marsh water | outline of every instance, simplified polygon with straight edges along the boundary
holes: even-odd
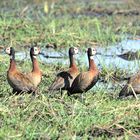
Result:
[[[97,47],[97,55],[95,56],[94,57],[95,62],[101,70],[104,66],[108,68],[127,70],[126,71],[133,73],[138,71],[140,67],[140,61],[138,55],[136,56],[135,52],[137,52],[137,54],[140,50],[140,40],[125,40],[113,46],[107,47],[108,48]],[[57,50],[56,50],[52,48],[42,48],[41,53],[42,51],[42,55],[39,55],[39,60],[47,64],[56,64],[69,65],[68,48],[64,49],[65,48]],[[83,65],[88,67],[88,63],[87,54],[86,54],[84,49],[80,49],[78,55],[74,57],[77,59],[78,64]],[[16,54],[16,58],[17,60],[30,59],[29,54],[24,52],[17,52]],[[133,59],[130,58],[133,57]],[[124,56],[126,57],[123,57]]]
[[[135,72],[139,69],[139,65],[140,63],[139,58],[133,59],[134,60],[129,60],[130,57],[128,53],[128,60],[120,57],[118,56],[122,54],[127,54],[127,52],[136,52],[140,50],[140,40],[125,40],[119,43],[114,46],[113,46],[106,48],[100,48],[102,47],[97,48],[97,54],[94,58],[95,61],[97,65],[101,68],[102,66],[111,67],[115,69],[116,68],[124,69],[127,70],[131,70],[131,72]],[[52,49],[44,49],[43,51],[46,56],[48,56],[53,57],[51,56],[57,57],[59,58],[45,58],[44,56],[40,56],[41,61],[45,62],[46,63],[50,63],[57,64],[55,63],[65,64],[69,64],[68,53],[68,49],[65,50],[63,49],[58,52]],[[88,62],[87,55],[85,52],[85,50],[80,50],[78,55],[76,57],[77,60],[80,65],[87,65],[88,67]]]

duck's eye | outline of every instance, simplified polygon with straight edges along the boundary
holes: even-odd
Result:
[[[79,50],[77,48],[73,48],[75,49],[73,50],[77,52]]]
[[[37,48],[34,48],[34,51],[37,51]]]

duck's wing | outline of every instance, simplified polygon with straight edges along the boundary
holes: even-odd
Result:
[[[29,79],[31,78],[27,75],[19,72],[17,72],[11,76],[10,77],[10,81],[12,84],[14,89],[24,91],[34,91],[35,89],[34,85],[32,81],[32,79]]]
[[[130,95],[134,95],[134,91],[136,94],[140,94],[140,73],[137,74],[131,77],[129,81],[127,83],[122,89],[119,94],[119,97],[124,98],[122,97],[126,97]]]
[[[97,75],[94,76],[92,75],[88,72],[82,72],[84,73],[80,73],[74,80],[70,89],[70,93],[80,93],[85,92],[91,88],[95,85],[98,79],[98,75],[96,76]]]
[[[72,79],[72,77],[68,71],[65,71],[58,73],[57,76],[50,87],[49,90],[53,90],[66,89],[70,86],[70,79]]]

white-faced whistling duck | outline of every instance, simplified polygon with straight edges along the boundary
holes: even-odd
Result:
[[[140,73],[138,73],[138,74],[131,77],[130,78],[127,83],[122,89],[119,94],[119,98],[124,98],[131,95],[135,97],[136,98],[137,98],[137,94],[140,94]]]
[[[88,48],[87,52],[89,63],[89,68],[87,72],[81,72],[75,79],[72,84],[70,90],[69,88],[68,95],[70,95],[76,93],[81,93],[86,92],[94,86],[98,80],[99,71],[95,63],[94,62],[93,57],[96,53],[96,52],[95,48]]]
[[[31,47],[30,51],[30,55],[32,63],[32,72],[28,74],[32,77],[31,78],[33,83],[35,87],[37,87],[41,81],[42,75],[42,73],[39,67],[39,66],[38,62],[36,58],[39,53],[40,53],[40,49],[37,47]]]
[[[70,63],[69,70],[67,71],[63,71],[59,73],[58,73],[56,78],[52,84],[49,89],[50,90],[54,91],[55,90],[61,90],[61,94],[62,94],[62,90],[68,90],[71,86],[72,83],[75,78],[79,73],[79,71],[77,67],[74,59],[74,54],[75,56],[78,52],[78,48],[74,47],[70,47],[72,48],[69,48],[69,55]]]
[[[10,66],[7,72],[7,78],[8,82],[13,89],[13,93],[18,94],[24,92],[26,92],[31,93],[36,91],[36,88],[33,83],[29,75],[28,74],[24,74],[22,73],[18,70],[17,70],[16,66],[15,57],[15,53],[14,48],[10,47],[6,49],[6,53],[10,56]]]

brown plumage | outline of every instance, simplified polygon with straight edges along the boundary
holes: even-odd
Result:
[[[56,78],[50,87],[49,90],[62,90],[60,91],[64,90],[68,90],[70,87],[72,83],[75,78],[79,73],[79,71],[77,67],[74,59],[74,55],[78,53],[78,49],[75,47],[71,47],[69,50],[69,55],[70,63],[69,70],[67,71],[63,71],[59,73],[58,73]]]
[[[73,82],[71,87],[68,92],[69,95],[76,93],[81,93],[86,92],[93,87],[96,83],[98,79],[99,71],[94,62],[93,57],[93,56],[96,52],[94,48],[88,48],[87,55],[88,55],[89,65],[89,70],[86,72],[82,72],[77,76]]]
[[[14,93],[18,94],[23,92],[27,92],[29,93],[34,92],[36,91],[36,87],[33,82],[32,79],[31,75],[29,74],[24,74],[19,71],[16,67],[15,57],[15,53],[14,48],[10,47],[6,49],[6,53],[9,55],[10,55],[10,66],[7,72],[7,78],[8,82],[13,89],[13,93]]]
[[[136,94],[140,94],[140,71],[137,75],[133,76],[129,79],[127,83],[122,89],[119,94],[119,97],[122,98],[126,97],[130,95],[133,95],[135,98]]]
[[[35,87],[37,87],[41,81],[42,75],[42,73],[39,67],[39,66],[38,62],[36,58],[39,53],[40,53],[40,49],[36,47],[32,47],[30,50],[30,55],[32,63],[32,69],[31,73],[28,74],[28,75],[31,79]]]

